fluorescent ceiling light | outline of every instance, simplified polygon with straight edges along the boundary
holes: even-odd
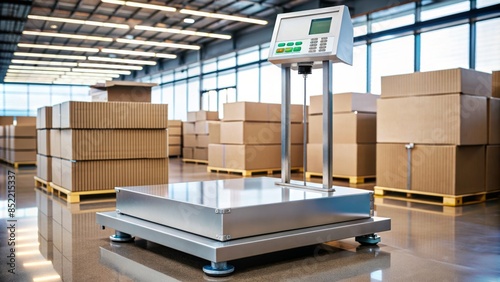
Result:
[[[199,11],[184,9],[182,9],[178,12],[185,14],[193,15],[203,17],[215,18],[219,19],[223,19],[227,20],[244,22],[262,25],[266,25],[268,22],[264,20],[261,20],[243,17],[224,14],[212,13]]]
[[[119,78],[120,75],[119,74],[109,73],[94,73],[88,72],[90,73],[80,72],[67,72],[63,75],[68,76],[77,76],[100,77],[106,77],[115,78]]]
[[[124,70],[123,71],[119,70],[98,69],[89,68],[72,68],[72,71],[75,72],[83,72],[88,73],[86,72],[101,73],[108,73],[124,75],[130,75],[131,73],[130,71]]]
[[[7,73],[19,73],[36,74],[64,74],[64,71],[53,71],[35,70],[21,70],[13,69],[9,69],[8,68]]]
[[[165,54],[150,52],[135,51],[118,49],[109,49],[103,48],[105,49],[101,49],[101,52],[106,53],[118,54],[129,55],[139,56],[152,57],[167,58],[174,59],[178,56],[171,54]]]
[[[51,67],[33,66],[26,66],[14,65],[10,65],[9,68],[10,69],[30,70],[40,70],[59,71],[68,71],[72,70],[70,68],[56,67]]]
[[[36,57],[39,58],[54,58],[59,59],[78,60],[84,60],[87,58],[84,56],[64,55],[49,54],[37,53],[18,52],[14,52],[14,56]]]
[[[14,79],[6,78],[5,77],[4,82],[10,83],[8,82],[26,83],[46,84],[51,84],[52,82],[53,81],[47,80],[43,80],[37,81],[39,80],[23,79]]]
[[[188,30],[184,30],[173,28],[164,28],[147,26],[137,25],[133,28],[143,30],[161,32],[177,34],[192,35],[194,36],[207,37],[223,39],[231,39],[231,35],[222,34],[210,33],[195,31]]]
[[[34,15],[28,15],[28,19],[39,20],[58,22],[69,23],[75,24],[90,25],[104,27],[116,28],[125,29],[130,29],[129,25],[123,24],[119,24],[100,22],[84,20],[70,19],[66,18],[50,17]]]
[[[176,12],[176,8],[171,7],[162,5],[157,5],[142,3],[130,1],[107,0],[106,0],[102,0],[102,2],[112,4],[122,5],[134,7],[145,8],[149,9],[160,10],[170,12]]]
[[[88,60],[93,61],[95,61],[112,62],[129,64],[144,65],[152,65],[152,66],[156,65],[156,61],[137,60],[125,59],[115,58],[101,57],[97,57],[90,56],[89,55]]]
[[[108,42],[112,42],[113,40],[112,38],[106,37],[90,36],[82,35],[68,34],[49,32],[45,32],[27,31],[23,31],[23,34],[37,36],[55,37],[64,38],[76,39],[87,40],[104,41]]]
[[[190,18],[187,18],[183,19],[184,24],[185,23],[192,24],[196,21],[194,19]]]
[[[175,43],[159,42],[145,41],[141,40],[121,39],[116,39],[117,42],[122,43],[132,44],[143,45],[157,46],[161,47],[174,48],[186,49],[195,50],[199,50],[200,46],[195,45],[179,44]]]
[[[72,51],[79,52],[95,52],[95,53],[99,52],[99,48],[92,48],[74,47],[66,46],[52,45],[36,44],[32,44],[20,43],[19,42],[18,47],[33,48],[43,49],[62,50]]]
[[[112,80],[114,78],[109,77],[105,77],[89,76],[77,76],[79,77],[68,75],[62,75],[58,78],[64,79],[81,80],[92,80],[90,81],[99,80],[104,80],[104,81],[108,80]]]
[[[5,77],[15,78],[17,77],[21,77],[26,78],[24,77],[41,78],[56,78],[60,76],[61,75],[55,74],[41,74],[23,73],[7,73]]]
[[[140,66],[123,65],[107,64],[87,63],[78,63],[78,67],[84,67],[103,68],[127,70],[141,70],[144,68]]]
[[[64,66],[73,67],[77,66],[77,63],[69,62],[49,61],[29,60],[25,60],[13,59],[12,58],[11,63],[18,64],[26,64],[43,65],[60,66]]]

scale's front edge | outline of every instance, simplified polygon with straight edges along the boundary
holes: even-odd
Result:
[[[222,242],[137,218],[113,212],[97,213],[97,221],[99,225],[115,229],[189,254],[214,262],[221,262],[288,249],[317,244],[390,230],[391,222],[389,218],[374,217],[370,218],[286,231],[262,235]]]

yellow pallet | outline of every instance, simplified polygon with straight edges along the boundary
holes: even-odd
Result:
[[[213,172],[220,173],[218,172],[227,173],[235,173],[240,174],[245,177],[247,177],[251,176],[255,174],[262,174],[264,173],[268,175],[271,175],[275,173],[280,173],[282,168],[264,169],[248,170],[234,169],[226,168],[210,167],[211,166],[207,167],[207,172]],[[301,172],[304,170],[301,168],[292,168],[291,171],[294,172]]]
[[[50,181],[50,185],[52,189],[53,193],[53,195],[57,196],[62,199],[66,200],[69,203],[79,203],[84,196],[93,196],[102,195],[102,196],[106,195],[115,194],[116,193],[114,189],[110,190],[104,190],[86,191],[74,192],[66,189],[51,182]]]
[[[13,166],[16,169],[20,168],[18,167],[21,166],[36,166],[36,161],[32,162],[12,162],[8,160],[4,159],[0,160],[2,161]]]
[[[52,187],[50,186],[50,182],[47,181],[40,178],[36,176],[34,176],[35,186],[35,188],[39,188],[48,193],[52,193]]]
[[[375,179],[375,175],[365,176],[353,176],[337,175],[333,175],[333,178],[344,179],[348,179],[350,184],[360,184],[365,183],[365,180],[370,179]],[[323,175],[322,173],[308,172],[306,172],[306,178],[308,179],[312,177],[322,177]]]
[[[207,164],[208,166],[208,160],[204,160],[188,159],[182,159],[183,162],[189,163],[202,164]]]
[[[481,203],[493,199],[498,199],[500,196],[500,191],[481,192],[462,195],[448,195],[436,193],[416,191],[394,188],[375,186],[374,189],[375,196],[382,196],[385,198],[391,199],[404,200],[409,202],[430,204],[448,206],[454,207],[459,206]]]

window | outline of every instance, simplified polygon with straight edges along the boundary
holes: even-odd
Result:
[[[188,71],[188,76],[193,77],[191,76],[196,76],[200,74],[200,68],[199,64],[195,63],[197,64],[193,64],[189,66]]]
[[[338,63],[333,65],[332,83],[332,87],[333,93],[354,92],[358,92],[362,93],[366,92],[366,83],[367,61],[366,55],[367,49],[366,45],[362,45],[354,47],[353,52],[353,64],[354,65],[350,66],[346,64]]]
[[[260,59],[263,60],[267,60],[269,55],[269,48],[270,50],[269,45],[271,44],[264,44],[262,45],[261,46],[260,55]]]
[[[211,74],[203,77],[202,91],[216,89],[217,87],[217,81],[216,76],[215,74]]]
[[[186,120],[187,116],[187,93],[186,95],[187,86],[186,82],[180,82],[175,84],[175,93],[174,91],[175,98],[174,96],[175,101],[174,108],[175,108],[174,113],[174,118],[178,120]]]
[[[232,70],[228,71],[219,73],[218,80],[218,88],[233,87],[236,85],[236,75],[234,70]]]
[[[421,21],[424,21],[436,18],[444,17],[445,16],[455,14],[466,11],[470,10],[470,5],[469,1],[447,1],[443,2],[437,2],[434,4],[430,4],[422,7],[421,17]]]
[[[380,94],[381,92],[381,77],[383,76],[406,73],[410,73],[414,71],[414,40],[413,36],[406,36],[390,40],[379,42],[372,44],[372,62],[371,85],[370,92]]]
[[[197,78],[193,78],[188,81],[188,90],[187,88],[188,96],[188,111],[196,111],[200,110],[200,98],[199,79]]]
[[[307,88],[306,93],[306,104],[308,104],[310,99],[309,98],[310,96],[321,95],[323,90],[323,72],[321,67],[317,69],[313,69],[311,75],[308,75],[306,85]],[[292,71],[291,76],[291,103],[304,105],[304,80],[303,76],[298,74],[298,71]]]
[[[237,91],[237,101],[248,101],[259,102],[259,69],[254,66],[250,67],[244,68],[238,70]]]
[[[174,120],[174,104],[173,85],[171,84],[166,84],[168,85],[164,85],[163,87],[162,96],[163,94],[162,103],[168,104],[168,119]]]
[[[353,36],[355,37],[365,35],[367,34],[367,29],[366,16],[362,16],[354,18],[353,17],[352,23],[353,21]]]
[[[476,69],[481,71],[490,72],[496,70],[500,70],[500,32],[497,30],[500,25],[500,18],[496,18],[494,19],[482,21],[477,23],[476,28],[477,35],[476,54]]]
[[[179,69],[175,71],[175,80],[183,79],[187,77],[187,69]]]
[[[476,8],[480,8],[488,6],[495,5],[500,3],[500,0],[477,0]]]
[[[427,71],[460,67],[467,68],[469,67],[469,50],[468,46],[469,36],[469,26],[467,24],[457,26],[428,32],[421,34],[421,64],[420,62],[421,71]]]
[[[372,14],[373,21],[371,25],[371,31],[374,33],[395,28],[412,24],[414,24],[415,20],[414,11],[415,3],[409,3],[409,4],[397,6],[389,9],[376,12]]]
[[[236,65],[236,60],[235,53],[230,53],[229,55],[225,55],[220,57],[218,63],[218,69],[221,70],[222,70],[233,67]]]
[[[238,57],[237,61],[238,65],[241,65],[249,63],[258,61],[260,56],[259,53],[258,46],[256,46],[254,47],[245,49],[239,52],[238,53]]]
[[[161,87],[159,86],[155,86],[157,87],[153,87],[151,91],[151,102],[153,103],[157,103],[157,104],[161,103]]]
[[[268,103],[281,103],[281,69],[278,67],[270,63],[263,63],[261,69],[261,87],[260,91],[261,95],[261,102]]]
[[[5,105],[6,115],[14,115],[27,116],[29,107],[28,104],[28,96],[27,91],[23,93],[17,92],[11,92],[5,91]],[[15,85],[18,86],[24,86],[21,88],[27,88],[27,85]],[[7,85],[6,89],[11,89],[11,85]]]
[[[215,59],[211,59],[204,62],[202,66],[202,72],[205,73],[213,72],[217,70],[217,64]]]
[[[168,83],[173,81],[174,79],[173,71],[169,71],[171,72],[168,72],[164,74],[163,73],[162,79],[162,83]]]

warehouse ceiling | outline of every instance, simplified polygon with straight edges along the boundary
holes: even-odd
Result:
[[[170,60],[186,51],[202,49],[208,44],[229,39],[243,33],[248,33],[271,24],[277,14],[292,9],[309,1],[301,0],[245,0],[241,1],[227,0],[174,0],[170,1],[154,0],[137,0],[131,1],[109,0],[0,0],[1,15],[0,20],[0,81],[75,84],[92,84],[103,78],[110,79],[156,64],[160,60]]]

